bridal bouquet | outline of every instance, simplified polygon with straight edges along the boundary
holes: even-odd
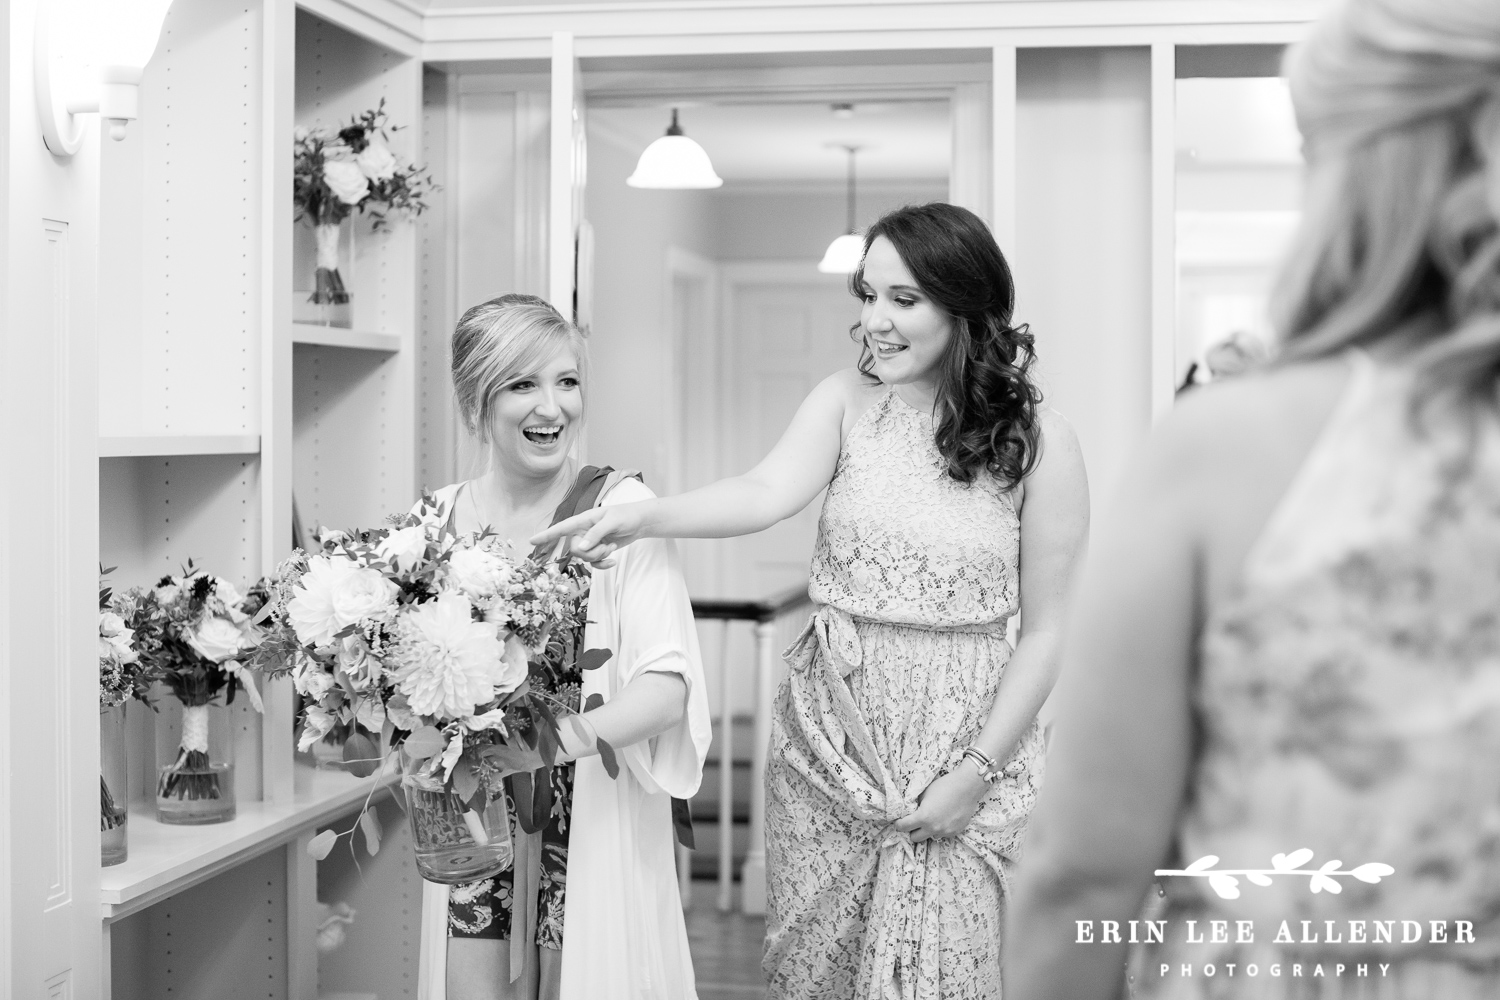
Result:
[[[550,782],[528,780],[558,759],[558,722],[570,709],[528,683],[530,672],[542,668],[549,645],[568,642],[581,622],[589,580],[584,563],[524,558],[492,533],[455,535],[436,516],[437,502],[424,495],[419,514],[396,518],[387,529],[321,532],[315,553],[293,552],[271,580],[256,663],[272,675],[289,675],[304,701],[300,750],[320,741],[342,741],[343,766],[362,776],[376,772],[385,760],[398,759],[409,804],[430,803],[442,816],[422,818],[422,808],[410,809],[423,876],[441,881],[472,881],[476,865],[492,874],[510,863],[510,834],[500,781],[517,774],[538,797],[550,794]],[[358,823],[373,854],[380,836],[367,809]],[[587,669],[606,662],[608,651],[583,652],[579,664]],[[312,845],[316,856],[325,856],[337,835],[328,830]],[[551,803],[527,801],[516,808],[545,814]]]
[[[117,598],[101,578],[112,570],[100,568],[98,649],[100,677],[99,707],[101,714],[101,834],[105,835],[105,861],[111,863],[116,852],[123,861],[123,829],[127,821],[123,735],[123,716],[114,711],[132,698],[147,703],[151,677],[140,657],[136,642],[136,631],[129,623],[135,619],[136,604],[128,594]]]
[[[153,589],[133,589],[120,598],[124,619],[133,629],[138,651],[150,679],[164,683],[182,707],[181,739],[173,760],[159,768],[157,788],[158,819],[168,823],[199,823],[224,821],[235,815],[227,726],[210,727],[210,710],[222,693],[224,706],[232,703],[237,689],[243,687],[257,711],[262,710],[261,699],[245,661],[259,641],[250,619],[265,604],[266,594],[258,588],[242,596],[230,582],[203,572],[189,561],[180,575],[163,577]]]
[[[348,124],[332,132],[298,127],[294,135],[293,194],[297,221],[308,220],[314,225],[317,244],[316,286],[311,302],[341,304],[350,300],[338,270],[338,224],[354,212],[369,212],[374,218],[373,229],[380,230],[386,223],[386,213],[393,209],[419,214],[427,207],[423,198],[434,187],[431,177],[415,165],[401,165],[387,144],[389,133],[399,128],[388,124],[383,98],[377,108],[353,117]]]

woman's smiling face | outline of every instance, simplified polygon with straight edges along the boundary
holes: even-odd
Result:
[[[872,374],[888,385],[917,384],[926,390],[935,384],[939,366],[953,333],[953,319],[920,289],[891,241],[879,235],[872,243],[864,259],[863,271],[861,325],[874,360]]]
[[[491,403],[489,433],[491,448],[501,467],[530,477],[543,478],[556,474],[566,461],[581,424],[584,409],[579,361],[571,349],[563,348],[543,363],[535,374],[513,381],[496,392]]]

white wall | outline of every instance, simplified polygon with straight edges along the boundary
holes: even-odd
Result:
[[[730,184],[713,193],[715,228],[714,256],[720,260],[819,260],[831,240],[845,231],[847,224],[846,194],[843,185],[792,184],[772,185]],[[856,204],[856,227],[864,229],[885,213],[901,206],[948,199],[947,179],[858,185]]]
[[[638,190],[625,185],[641,151],[623,149],[592,129],[589,136],[589,173],[585,214],[595,233],[593,333],[591,339],[592,386],[588,403],[588,462],[641,470],[648,485],[663,491],[668,468],[667,443],[674,424],[668,409],[675,401],[662,373],[670,371],[670,325],[665,303],[667,249],[674,246],[708,258],[715,255],[715,221],[711,196],[707,192]]]
[[[1040,379],[1047,403],[1067,416],[1080,437],[1095,509],[1105,501],[1130,455],[1150,426],[1150,245],[1149,52],[1143,49],[1021,50],[1018,61],[1017,156],[1017,245],[1011,258],[1018,289],[1017,319],[1030,323],[1036,338]]]

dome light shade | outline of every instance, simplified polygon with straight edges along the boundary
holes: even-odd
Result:
[[[838,237],[830,244],[818,266],[819,272],[849,274],[857,270],[862,258],[864,249],[864,239],[861,235],[850,233]]]
[[[646,189],[709,189],[721,187],[724,182],[715,172],[707,154],[699,144],[684,135],[678,123],[677,110],[673,109],[672,123],[664,136],[651,143],[642,153],[634,172],[626,181],[629,186]]]

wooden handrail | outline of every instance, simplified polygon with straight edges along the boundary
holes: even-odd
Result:
[[[694,617],[703,619],[742,620],[761,622],[771,622],[783,613],[805,603],[810,603],[807,585],[801,584],[758,600],[696,598],[691,601]]]

